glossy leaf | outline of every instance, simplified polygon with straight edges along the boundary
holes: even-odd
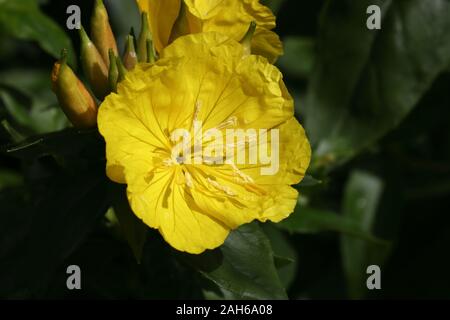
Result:
[[[129,205],[126,195],[126,186],[114,185],[113,190],[113,204],[114,212],[117,218],[123,235],[127,241],[138,263],[140,263],[148,229],[148,228],[133,212]]]
[[[56,97],[51,90],[48,70],[30,69],[12,69],[0,73],[0,105],[3,105],[12,123],[19,125],[23,132],[29,136],[36,134],[41,134],[61,130],[68,126],[68,120],[60,108],[57,104]]]
[[[275,265],[281,280],[287,290],[292,283],[296,275],[297,270],[298,266],[298,257],[294,247],[292,245],[287,238],[285,234],[278,229],[277,229],[275,225],[268,223],[262,224],[262,228],[265,233],[269,239],[274,252]]]
[[[313,69],[315,61],[315,46],[314,42],[311,38],[299,37],[292,37],[283,38],[284,51],[284,55],[280,57],[277,63],[282,71],[287,75],[302,79],[307,79],[311,73]]]
[[[58,58],[62,49],[66,48],[71,54],[69,60],[72,65],[76,64],[75,56],[72,44],[69,38],[61,27],[40,11],[38,4],[35,0],[4,0],[0,2],[0,28],[15,37],[25,40],[35,41],[40,45],[42,49],[56,58]]]
[[[278,11],[279,11],[285,1],[286,0],[261,0],[261,3],[269,7],[275,15]]]
[[[1,228],[0,245],[0,259],[2,263],[0,267],[0,296],[19,297],[39,297],[46,289],[52,274],[59,266],[82,241],[96,225],[108,207],[107,186],[106,179],[96,167],[92,170],[75,174],[61,174],[39,182],[29,201],[23,189],[21,195],[0,197],[0,224]],[[7,203],[12,199],[16,199],[11,203]],[[21,215],[13,214],[20,211]]]
[[[316,165],[326,165],[332,167],[353,157],[399,124],[414,107],[440,73],[448,66],[450,57],[450,41],[445,40],[450,32],[450,3],[445,0],[363,0],[359,1],[344,0],[340,1],[328,1],[320,21],[317,64],[311,79],[306,102],[306,128],[315,150]],[[370,30],[364,25],[369,16],[365,13],[369,5],[379,5],[382,10],[382,30]]]
[[[365,232],[370,233],[374,224],[376,212],[383,188],[383,185],[379,178],[365,172],[355,171],[351,175],[346,187],[344,197],[344,201],[342,210],[345,217],[353,221]],[[375,244],[359,239],[351,238],[342,234],[341,242],[341,246],[343,265],[347,280],[349,293],[352,298],[362,298],[366,292],[366,279],[367,277],[366,270],[368,266],[373,264],[381,266],[388,253],[389,247],[387,244]]]
[[[66,157],[70,158],[77,157],[82,157],[101,160],[104,156],[103,154],[104,142],[95,129],[89,130],[67,129],[62,131],[52,133],[33,137],[19,143],[7,145],[0,148],[0,152],[7,155],[23,159],[31,159],[48,155],[53,155],[59,157]]]
[[[8,170],[0,168],[0,191],[1,191],[6,188],[13,187],[17,187],[22,185],[23,183],[23,177],[18,173],[11,170]]]
[[[333,231],[348,235],[354,237],[365,239],[377,243],[382,243],[384,242],[376,238],[364,229],[354,220],[334,212],[328,211],[298,205],[290,217],[277,224],[278,227],[292,233],[299,233],[310,234]]]
[[[218,249],[212,251],[208,251],[200,255],[183,255],[186,261],[208,279],[212,281],[221,288],[234,294],[241,298],[248,299],[286,299],[287,297],[276,270],[274,263],[274,255],[269,241],[265,235],[256,223],[253,223],[242,226],[231,233],[224,244]]]

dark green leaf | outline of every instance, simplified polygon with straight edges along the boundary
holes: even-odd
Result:
[[[226,241],[220,248],[213,251],[208,251],[200,255],[183,255],[182,257],[191,265],[207,278],[223,289],[231,292],[241,298],[252,299],[287,299],[286,293],[279,279],[274,263],[274,255],[269,241],[256,223],[252,223],[241,227],[230,234]]]
[[[282,71],[287,75],[304,79],[308,78],[312,71],[315,61],[315,47],[314,42],[311,38],[297,37],[288,37],[283,39],[284,51],[284,55],[280,57],[277,63]]]
[[[148,241],[145,242],[141,265],[133,264],[139,266],[144,272],[144,277],[141,277],[139,285],[144,287],[140,293],[141,297],[147,299],[182,299],[189,297],[196,299],[201,297],[201,291],[199,283],[200,275],[178,259],[180,253],[172,248],[168,243],[164,241],[160,233],[153,229],[149,228]]]
[[[446,40],[450,31],[450,2],[445,0],[360,0],[343,0],[339,1],[328,1],[322,16],[318,44],[318,59],[310,83],[306,104],[306,127],[314,147],[317,164],[335,165],[347,160],[371,144],[400,123],[414,107],[440,73],[448,66],[450,54],[450,41]],[[366,25],[366,10],[369,5],[380,5],[383,19],[381,30],[367,30]]]
[[[277,13],[285,1],[286,0],[262,0],[261,3],[269,7],[275,15]]]
[[[1,138],[0,143],[4,144],[11,143],[19,143],[19,142],[24,140],[25,138],[22,134],[18,132],[16,128],[11,125],[8,120],[4,119],[0,121],[0,136]]]
[[[13,171],[0,168],[0,191],[5,188],[14,187],[15,187],[19,186],[23,184],[23,179],[22,175],[18,174],[19,173]]]
[[[295,210],[290,217],[277,224],[278,227],[293,233],[315,233],[329,231],[335,231],[355,237],[365,239],[377,243],[382,242],[374,237],[360,226],[358,222],[345,216],[340,215],[336,213],[308,207],[303,207],[298,204]]]
[[[107,181],[99,167],[92,170],[75,174],[61,174],[39,182],[31,195],[30,200],[25,197],[25,190],[14,197],[10,195],[0,198],[0,205],[2,209],[0,213],[0,272],[0,296],[17,297],[41,296],[44,291],[52,274],[56,269],[85,238],[103,215],[108,207],[107,186]]]
[[[81,155],[87,158],[96,158],[100,159],[104,158],[104,143],[96,129],[85,130],[71,129],[67,129],[62,131],[34,137],[28,139],[20,143],[12,145],[4,146],[0,151],[8,155],[24,159],[31,159],[47,155],[53,155],[59,157],[77,157]]]
[[[143,221],[136,217],[129,205],[126,195],[126,190],[125,186],[115,185],[113,193],[113,205],[114,211],[119,223],[122,233],[129,244],[138,263],[141,262],[143,248],[145,243],[148,227],[143,222]]]
[[[28,136],[35,134],[41,134],[61,130],[68,126],[67,118],[57,104],[56,97],[51,90],[49,78],[49,70],[27,69],[14,69],[0,73],[0,105],[4,104],[12,124],[19,125]]]
[[[362,172],[354,171],[347,184],[344,197],[343,210],[345,217],[353,221],[365,232],[370,233],[374,223],[377,206],[382,193],[383,185],[380,179],[370,174]],[[381,266],[388,253],[389,247],[387,244],[379,244],[369,243],[363,240],[353,238],[343,235],[341,239],[341,245],[343,260],[343,265],[347,280],[349,293],[352,298],[362,298],[366,292],[366,270],[369,265],[375,264]]]
[[[56,58],[59,58],[62,49],[66,48],[70,54],[70,64],[75,65],[75,56],[71,41],[62,28],[58,26],[55,22],[41,12],[36,1],[32,0],[4,0],[0,2],[0,28],[10,34],[20,39],[37,41],[41,48]]]
[[[274,252],[275,265],[281,280],[285,288],[289,288],[296,275],[298,257],[294,247],[291,244],[283,233],[272,224],[266,223],[261,226],[263,230],[269,239]]]

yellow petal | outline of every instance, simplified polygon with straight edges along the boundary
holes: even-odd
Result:
[[[212,168],[208,166],[202,165],[196,168],[188,168],[194,181],[193,187],[188,190],[198,207],[204,212],[206,212],[229,228],[234,229],[257,218],[258,214],[261,210],[261,194],[255,190],[250,189],[238,180],[231,167],[227,165]]]
[[[253,20],[257,22],[258,26],[267,29],[272,29],[276,26],[275,17],[269,8],[261,4],[259,0],[242,0],[243,5],[245,12],[253,18]]]
[[[190,86],[199,92],[195,101],[186,102],[183,106],[191,106],[191,112],[198,101],[201,106],[198,119],[203,121],[203,129],[206,130],[217,126],[232,117],[236,119],[238,126],[242,128],[272,128],[282,123],[293,116],[293,101],[284,86],[281,73],[277,68],[268,63],[266,59],[258,56],[251,56],[243,58],[243,49],[241,45],[218,33],[211,32],[181,37],[163,51],[161,59],[190,59],[183,66],[183,70],[179,74],[188,75],[188,80],[182,86]],[[180,84],[183,83],[184,75],[176,81]]]
[[[278,222],[288,217],[294,210],[297,203],[298,196],[298,192],[293,188],[287,185],[272,185],[270,188],[270,195],[264,203],[264,208],[259,218],[258,219],[263,222],[269,220],[273,222]]]
[[[191,195],[187,192],[183,186],[176,183],[177,179],[173,176],[179,174],[176,169],[162,171],[156,174],[146,183],[147,187],[140,192],[135,192],[129,188],[128,191],[128,197],[132,208],[136,215],[140,218],[148,225],[158,229],[166,241],[172,246],[178,250],[194,254],[200,253],[207,249],[212,249],[217,247],[224,242],[229,232],[229,228],[207,214],[201,211],[196,205]]]
[[[108,96],[99,108],[98,121],[99,131],[106,138],[107,175],[110,179],[119,183],[125,183],[124,168],[130,164],[134,160],[144,157],[150,159],[150,158],[159,157],[159,150],[164,150],[170,146],[168,139],[159,126],[150,125],[159,121],[151,107],[153,99],[150,92],[136,93],[128,92],[128,95],[122,95],[112,94]]]
[[[260,175],[261,164],[253,165],[242,165],[238,166],[241,171],[252,178],[259,185],[279,185],[283,184],[290,185],[298,184],[303,178],[309,165],[311,158],[311,148],[303,128],[297,120],[293,117],[281,125],[275,128],[279,130],[279,171],[274,175]],[[270,151],[271,145],[270,140],[267,147]],[[260,144],[259,147],[264,144]]]
[[[204,20],[212,17],[220,13],[224,8],[224,6],[227,6],[229,1],[225,0],[184,0],[190,11],[197,17]]]
[[[283,52],[281,41],[275,33],[271,31],[275,26],[275,17],[272,13],[269,8],[259,3],[259,0],[214,0],[209,1],[201,0],[184,0],[191,14],[201,22],[202,28],[202,32],[208,32],[212,31],[221,33],[237,41],[241,40],[245,34],[252,20],[258,25],[252,43],[252,53],[266,57],[272,64]],[[191,21],[196,19],[190,18]]]
[[[266,57],[271,63],[275,63],[279,56],[283,55],[283,46],[281,41],[278,35],[274,32],[267,29],[257,27],[254,35],[252,41],[252,54],[259,55]]]

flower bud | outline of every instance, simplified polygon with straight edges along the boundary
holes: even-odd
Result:
[[[116,92],[118,80],[119,78],[119,74],[117,66],[116,57],[112,49],[110,49],[109,52],[109,76],[108,78],[111,91]]]
[[[104,61],[107,67],[109,67],[109,61],[108,52],[111,48],[116,56],[118,52],[116,41],[110,25],[107,11],[103,3],[103,0],[96,0],[93,13],[91,20],[91,35],[93,42],[98,50]]]
[[[139,62],[150,62],[148,57],[155,57],[153,45],[152,36],[149,26],[148,18],[148,14],[144,11],[141,16],[141,27],[140,34],[138,40],[138,58]],[[148,46],[151,50],[147,50]],[[150,47],[149,42],[151,45]]]
[[[255,33],[256,28],[256,24],[253,20],[250,24],[248,29],[246,33],[240,42],[244,47],[244,54],[246,55],[250,55],[251,53],[251,45],[254,33]]]
[[[137,58],[137,54],[135,50],[134,42],[134,38],[132,35],[128,35],[126,40],[126,44],[125,51],[123,57],[124,66],[125,66],[127,70],[130,70],[134,68],[138,61]]]
[[[83,27],[82,26],[80,30],[81,48],[81,60],[83,68],[85,75],[88,80],[95,95],[95,96],[101,100],[110,92],[109,88],[108,79],[108,69],[103,59],[92,41],[90,40]]]
[[[83,84],[77,77],[72,70],[66,63],[66,51],[63,51],[61,59],[53,65],[54,66],[51,77],[52,83],[52,90],[56,95],[60,106],[73,125],[78,128],[88,128],[95,127],[97,122],[97,106],[94,99]]]
[[[119,57],[116,57],[116,61],[119,75],[118,82],[123,81],[127,72],[127,70],[124,65],[122,61]]]
[[[153,47],[153,41],[150,39],[149,38],[146,42],[146,51],[147,55],[146,62],[152,63],[155,62],[155,55]]]

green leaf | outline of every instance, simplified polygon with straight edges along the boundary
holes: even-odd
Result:
[[[12,123],[20,126],[24,132],[29,136],[33,134],[39,134],[61,130],[68,126],[68,120],[57,104],[56,97],[51,90],[49,78],[49,70],[29,69],[14,69],[6,71],[0,73],[0,105],[3,104]]]
[[[126,195],[126,187],[121,185],[114,185],[113,194],[113,206],[114,212],[118,220],[122,233],[130,246],[137,261],[139,264],[141,261],[143,248],[145,243],[148,227],[143,222],[143,221],[136,217],[129,205]]]
[[[33,183],[33,190],[28,196],[25,189],[16,194],[0,194],[0,261],[0,296],[6,296],[12,298],[41,297],[46,288],[53,273],[84,239],[92,230],[103,216],[109,205],[109,200],[107,195],[108,183],[104,174],[98,167],[94,167],[87,171],[71,174],[61,173]]]
[[[32,159],[48,155],[51,155],[62,158],[77,158],[81,156],[87,159],[104,159],[104,142],[96,129],[81,130],[77,129],[67,129],[62,131],[33,137],[19,143],[0,147],[0,153],[23,159]]]
[[[261,3],[267,6],[271,9],[274,14],[278,13],[278,12],[285,1],[286,0],[262,0]]]
[[[298,265],[297,263],[298,257],[294,247],[293,247],[284,234],[271,223],[262,223],[262,228],[265,233],[269,239],[274,253],[275,265],[281,280],[285,288],[289,288],[295,277]]]
[[[365,232],[370,233],[374,224],[377,206],[381,196],[383,188],[382,180],[368,173],[358,171],[354,171],[351,176],[346,186],[342,211],[347,218],[353,221]],[[349,293],[352,298],[362,298],[366,292],[366,270],[369,265],[375,264],[381,266],[389,251],[389,245],[369,243],[363,240],[353,238],[343,235],[341,239],[341,245],[343,265],[347,280]]]
[[[303,79],[308,78],[313,69],[315,61],[315,46],[314,42],[311,38],[290,36],[283,39],[284,55],[280,57],[277,63],[282,71],[287,75]]]
[[[249,299],[287,299],[287,296],[276,270],[274,263],[274,255],[268,239],[259,227],[257,223],[253,223],[242,226],[238,229],[231,232],[225,243],[218,249],[212,251],[208,251],[200,255],[181,255],[187,262],[204,276],[215,283],[219,287],[236,295],[240,298]]]
[[[13,171],[0,168],[0,191],[1,191],[6,188],[13,187],[17,187],[22,185],[23,183],[23,178],[20,174]]]
[[[334,231],[354,237],[364,239],[376,243],[384,243],[384,241],[377,239],[369,232],[365,230],[354,220],[334,212],[297,205],[295,210],[290,217],[277,224],[278,227],[292,233],[299,233],[312,234],[321,232]]]
[[[10,93],[3,89],[0,89],[0,100],[5,107],[7,111],[19,125],[26,126],[29,122],[29,116],[27,113],[27,111],[24,106],[17,102]]]
[[[450,33],[450,2],[445,0],[363,0],[359,1],[342,0],[340,1],[328,1],[320,21],[317,64],[311,79],[306,101],[306,128],[313,145],[316,164],[320,163],[334,166],[346,161],[368,147],[393,128],[397,126],[414,107],[426,92],[436,78],[448,65],[450,54],[450,41],[445,41]],[[368,30],[365,25],[367,15],[366,10],[369,5],[379,5],[382,10],[382,30]]]
[[[17,143],[24,140],[26,138],[19,132],[18,132],[16,128],[10,124],[8,120],[4,119],[0,121],[0,137],[2,138],[0,141],[2,144],[5,143]]]
[[[0,28],[7,33],[20,39],[36,41],[42,49],[56,58],[58,58],[62,49],[66,48],[70,54],[69,60],[71,65],[75,66],[76,62],[73,47],[69,37],[66,34],[63,29],[48,17],[42,13],[36,1],[32,0],[0,0]]]

